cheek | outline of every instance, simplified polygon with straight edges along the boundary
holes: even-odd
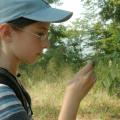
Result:
[[[25,35],[21,36],[17,36],[16,39],[14,36],[14,43],[13,41],[12,46],[13,54],[21,61],[25,61],[23,62],[31,63],[35,60],[38,55],[38,53],[41,53],[44,48],[45,47],[47,43],[46,42],[42,42],[38,39],[34,38],[30,38],[32,37],[30,36],[25,37],[27,36]]]
[[[14,54],[17,58],[21,60],[21,59],[25,58],[26,55],[26,58],[29,54],[27,53],[32,51],[28,51],[31,50],[27,47],[30,47],[24,44],[14,44],[14,46],[12,48]]]
[[[36,58],[39,52],[41,52],[43,50],[42,45],[42,44],[44,44],[39,41],[35,39],[28,39],[22,40],[23,39],[20,40],[16,42],[15,41],[12,47],[13,52],[16,57],[21,61],[23,61],[27,63],[31,63],[34,62],[34,61]]]

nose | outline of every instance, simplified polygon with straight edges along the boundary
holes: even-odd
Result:
[[[42,47],[45,48],[49,48],[50,47],[50,43],[48,39],[47,37],[47,41],[46,39]]]

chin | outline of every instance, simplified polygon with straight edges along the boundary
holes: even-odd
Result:
[[[28,61],[27,64],[32,64],[36,63],[36,60],[32,60],[34,61]]]
[[[32,59],[30,60],[30,59],[23,62],[27,64],[32,64],[36,63],[36,59]]]

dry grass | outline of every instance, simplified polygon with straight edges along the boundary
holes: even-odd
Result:
[[[45,72],[37,69],[33,71],[34,75],[33,77],[31,74],[31,76],[27,82],[24,83],[28,86],[27,87],[29,92],[30,92],[32,99],[33,106],[34,118],[36,120],[57,120],[60,110],[61,107],[64,94],[64,91],[68,81],[72,78],[73,78],[73,74],[70,69],[71,68],[65,67],[64,67],[60,75],[55,70],[51,69],[50,69],[48,73],[43,73]],[[94,87],[84,99],[81,103],[79,109],[77,117],[77,120],[120,120],[120,99],[119,99],[114,96],[108,96],[108,94],[104,91],[100,91],[100,86],[98,81]],[[100,71],[99,73],[100,67],[97,74],[102,77],[99,77],[101,80],[105,78],[107,68],[103,67],[106,70],[102,72]],[[28,79],[27,76],[26,78],[22,78],[24,79]],[[101,65],[99,66],[102,67]]]
[[[30,88],[29,90],[32,97],[33,103],[34,119],[37,120],[57,120],[62,103],[65,87],[67,83],[67,79],[63,78],[65,79],[59,80],[56,82],[50,83],[46,81],[43,81],[39,82]],[[106,92],[102,91],[96,92],[94,90],[96,86],[94,86],[93,90],[87,95],[81,103],[80,106],[78,113],[77,120],[120,120],[120,100],[117,98],[113,96],[112,97],[108,96]]]

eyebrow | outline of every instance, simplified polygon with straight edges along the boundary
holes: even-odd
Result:
[[[38,27],[38,29],[42,29],[48,31],[48,28],[41,26],[42,27]]]

